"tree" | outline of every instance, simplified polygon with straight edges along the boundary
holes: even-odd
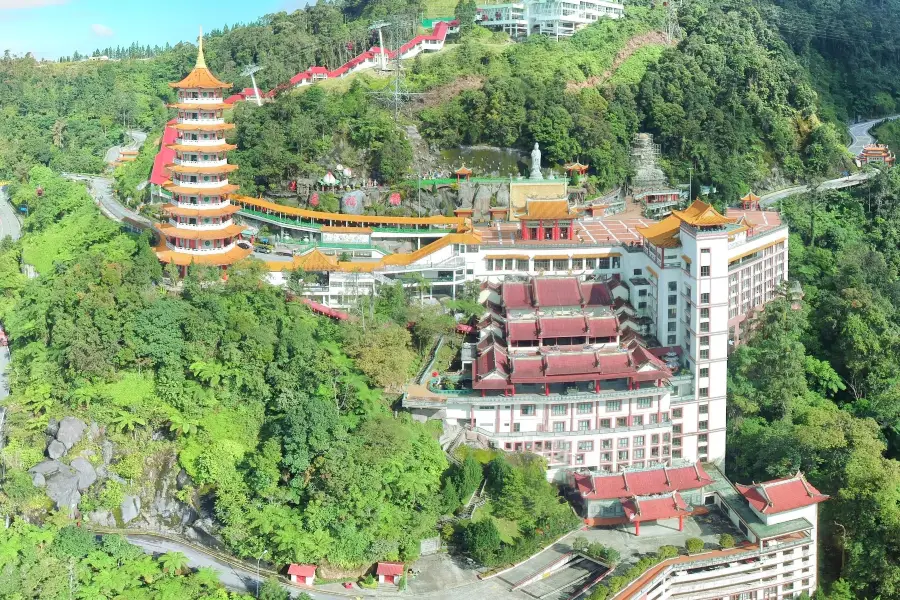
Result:
[[[97,548],[97,543],[96,536],[89,531],[78,527],[70,526],[60,529],[53,541],[52,546],[53,551],[59,555],[79,559],[85,557],[91,552]]]
[[[459,21],[460,33],[462,35],[467,33],[473,29],[477,11],[477,6],[475,0],[458,0],[454,13],[455,19]]]
[[[146,426],[146,420],[129,411],[121,410],[112,420],[113,425],[122,432],[126,432],[130,431],[134,433],[136,426]]]
[[[263,583],[259,591],[259,596],[260,600],[289,600],[291,594],[286,590],[284,589],[277,579],[273,578],[268,578]]]
[[[499,551],[501,542],[500,538],[500,534],[492,518],[486,519],[472,523],[466,528],[464,536],[467,550],[475,560],[485,565],[491,565],[497,552]]]
[[[416,357],[411,349],[411,335],[406,328],[396,324],[385,324],[368,328],[365,332],[353,328],[348,338],[347,353],[356,359],[356,364],[369,378],[376,387],[394,389],[405,383],[409,378]]]

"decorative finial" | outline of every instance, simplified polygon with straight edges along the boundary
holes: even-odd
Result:
[[[200,68],[207,69],[203,48],[203,36],[202,27],[201,25],[198,41],[198,54],[196,63],[195,68]]]

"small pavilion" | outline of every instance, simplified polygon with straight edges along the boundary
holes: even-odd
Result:
[[[469,181],[473,171],[463,165],[458,169],[454,172],[457,178],[457,183],[461,183],[460,182],[463,177],[466,181]]]
[[[761,198],[751,192],[746,195],[740,199],[742,208],[745,210],[760,210],[760,202]]]
[[[860,164],[874,164],[883,163],[890,167],[894,165],[895,161],[895,157],[886,144],[871,144],[865,146],[858,157]]]
[[[576,173],[582,177],[587,171],[590,165],[584,165],[577,161],[576,162],[567,164],[564,167],[570,177]]]
[[[516,215],[520,223],[520,236],[523,241],[549,241],[574,240],[574,221],[580,214],[578,210],[570,208],[567,199],[559,200],[527,200],[525,210],[520,210]]]

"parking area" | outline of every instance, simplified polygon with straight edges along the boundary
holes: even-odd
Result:
[[[599,576],[607,569],[598,563],[586,558],[580,558],[569,563],[564,567],[551,573],[546,577],[524,586],[520,589],[531,597],[541,600],[567,600],[590,579]]]

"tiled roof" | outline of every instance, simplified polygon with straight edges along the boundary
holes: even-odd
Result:
[[[531,280],[535,304],[541,308],[556,307],[576,307],[581,305],[583,300],[581,293],[581,287],[577,278],[535,278]]]
[[[532,308],[533,304],[533,299],[531,291],[531,287],[528,282],[511,282],[503,284],[501,295],[504,306],[508,309]]]
[[[799,472],[794,476],[751,485],[736,484],[736,488],[747,500],[752,507],[762,514],[776,514],[812,505],[826,500],[830,497],[821,493],[807,481],[804,475]]]
[[[676,210],[671,213],[684,222],[695,227],[716,226],[725,225],[733,222],[733,219],[726,217],[717,211],[712,205],[705,203],[700,200],[697,200],[683,211]]]
[[[239,235],[246,228],[242,225],[232,224],[221,228],[213,229],[200,229],[186,225],[181,227],[173,225],[169,223],[159,223],[154,226],[162,236],[184,239],[203,240],[213,240],[229,238]]]
[[[237,170],[239,166],[235,164],[228,164],[206,167],[182,165],[172,163],[165,166],[170,173],[189,174],[226,174]]]
[[[291,564],[287,570],[288,575],[294,575],[300,577],[306,577],[315,576],[316,569],[316,565],[309,565]]]
[[[635,228],[638,233],[654,246],[662,248],[672,248],[680,246],[680,241],[678,236],[680,228],[681,221],[677,216],[670,215],[661,221],[657,222],[645,227],[637,227]]]
[[[175,156],[175,150],[169,146],[176,142],[178,134],[176,130],[170,126],[175,123],[175,119],[169,121],[164,129],[160,150],[155,157],[150,179],[150,184],[163,185],[168,179],[168,175],[166,166],[174,160]]]
[[[376,575],[393,576],[402,575],[404,571],[404,565],[401,563],[395,563],[381,562],[377,564]]]
[[[232,84],[223,82],[219,80],[211,73],[206,64],[203,49],[203,40],[201,31],[199,42],[197,60],[194,69],[182,80],[176,83],[170,83],[169,85],[174,88],[185,89],[219,89],[230,88]]]
[[[166,204],[161,207],[162,211],[167,214],[188,217],[218,217],[231,215],[238,211],[239,207],[229,204],[223,207],[211,208],[196,208],[183,206],[179,206],[174,204]]]
[[[202,265],[223,266],[230,265],[250,255],[252,251],[250,248],[241,248],[236,246],[227,252],[223,253],[212,253],[200,255],[193,254],[171,250],[163,242],[156,247],[156,254],[160,261],[166,263],[173,262],[177,265],[182,266],[186,266],[193,263]]]
[[[677,491],[659,496],[634,496],[620,501],[626,516],[632,522],[648,521],[671,518],[689,513],[686,503]]]
[[[608,306],[612,305],[612,296],[609,285],[604,282],[585,282],[581,284],[581,294],[586,306]]]
[[[182,131],[213,131],[230,130],[235,128],[235,123],[228,123],[220,122],[218,123],[177,123],[172,126],[177,130]]]
[[[604,475],[576,474],[574,478],[576,489],[583,498],[592,500],[629,498],[635,496],[650,496],[700,488],[713,482],[698,462],[692,465],[680,467],[659,467],[643,470]]]
[[[307,271],[314,272],[331,271],[336,270],[338,266],[338,262],[334,257],[326,255],[316,248],[306,254],[301,256],[294,260],[294,268],[299,268]]]
[[[571,211],[567,200],[564,199],[560,200],[528,200],[526,203],[526,209],[517,213],[519,220],[546,220],[573,219],[577,217],[579,213],[573,209]]]

